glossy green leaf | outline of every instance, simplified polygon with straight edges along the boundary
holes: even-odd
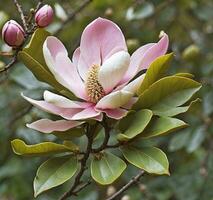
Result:
[[[168,110],[161,112],[163,111],[156,111],[154,112],[156,115],[165,116],[171,117],[179,114],[187,112],[191,110],[197,106],[201,103],[201,101],[198,97],[197,99],[193,101],[187,106],[177,107],[168,109]]]
[[[161,79],[150,86],[145,92],[140,95],[138,100],[133,107],[133,109],[137,109],[136,110],[145,108],[149,109],[153,111],[153,113],[161,112],[165,112],[170,109],[180,106],[187,102],[201,87],[200,83],[188,78],[177,76],[170,76]]]
[[[180,120],[175,118],[165,117],[157,117],[151,120],[151,121],[144,131],[140,135],[140,137],[144,138],[148,138],[157,136],[170,133],[186,127],[189,125]]]
[[[34,156],[41,156],[45,155],[45,156],[59,153],[68,152],[72,151],[73,150],[64,145],[59,144],[51,142],[45,142],[37,144],[32,145],[28,145],[23,141],[19,139],[14,139],[16,140],[11,141],[11,143],[14,153],[18,154],[16,155]]]
[[[165,76],[165,74],[169,67],[171,59],[173,58],[173,53],[171,53],[159,57],[151,64],[147,71],[143,81],[138,91],[138,95],[139,95],[152,85],[155,82],[161,78]]]
[[[58,132],[60,131],[55,131],[52,133],[50,134],[52,134],[59,138],[63,140],[68,140],[72,139],[76,137],[80,137],[85,134],[84,129],[82,128],[73,128],[71,129],[66,131],[60,132],[62,131]]]
[[[76,157],[72,156],[68,156],[58,157],[52,158],[43,163],[38,169],[36,176],[34,180],[34,195],[35,197],[39,195],[41,193],[54,187],[58,186],[62,184],[68,180],[74,175],[77,170],[77,161]]]
[[[91,174],[94,180],[99,183],[103,185],[107,185],[113,183],[123,172],[126,168],[126,166],[125,162],[118,157],[110,153],[108,153],[104,152],[103,154],[96,156],[95,155],[91,163]]]
[[[169,175],[169,163],[167,158],[164,152],[161,150],[155,147],[147,147],[140,149],[139,149],[135,147],[125,146],[127,147],[121,148],[121,150],[124,156],[127,160],[129,162],[135,166],[146,171],[146,172],[156,174],[165,174]]]
[[[71,152],[79,152],[80,149],[78,145],[77,145],[71,141],[67,141],[67,140],[63,142],[63,146],[64,145],[70,149],[71,150],[73,151]]]
[[[117,137],[119,141],[127,141],[135,137],[143,131],[150,121],[152,117],[152,111],[145,109],[132,113],[131,113],[124,118],[119,122],[119,127],[122,133],[117,136],[119,137]]]

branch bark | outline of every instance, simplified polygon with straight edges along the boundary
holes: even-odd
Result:
[[[125,185],[118,191],[110,197],[105,200],[114,200],[119,196],[133,185],[138,181],[139,181],[139,179],[143,176],[145,172],[142,170],[138,173],[140,174],[138,174],[134,177]]]

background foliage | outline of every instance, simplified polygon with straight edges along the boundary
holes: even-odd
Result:
[[[209,200],[213,199],[213,142],[212,138],[213,126],[213,51],[213,11],[213,4],[211,0],[169,0],[165,1],[161,0],[146,1],[142,0],[94,0],[59,32],[57,36],[62,40],[71,54],[78,44],[82,30],[88,23],[99,16],[108,18],[116,22],[122,29],[127,39],[127,43],[131,52],[143,44],[158,40],[159,31],[164,30],[170,37],[170,51],[175,51],[175,59],[172,63],[171,72],[190,72],[195,74],[195,79],[203,83],[203,87],[199,95],[202,99],[201,105],[186,115],[185,119],[191,126],[184,130],[159,139],[151,140],[167,153],[170,164],[171,177],[145,175],[139,183],[126,192],[131,200]],[[32,199],[32,184],[36,169],[42,161],[41,159],[30,159],[16,156],[11,151],[10,140],[19,137],[29,143],[37,143],[43,141],[54,141],[55,137],[40,134],[25,127],[25,123],[30,122],[47,114],[32,107],[20,97],[20,92],[24,92],[32,97],[39,98],[43,89],[49,87],[45,84],[39,83],[23,65],[19,63],[14,66],[9,73],[0,74],[0,180],[0,199],[23,200]],[[79,6],[82,1],[72,0],[67,1],[61,0],[60,5],[54,0],[44,2],[56,7],[57,12],[54,23],[47,29],[51,32],[57,31],[69,13]],[[103,199],[112,188],[105,189],[92,183],[77,199],[82,200],[88,200]],[[0,29],[6,19],[12,18],[19,20],[19,15],[11,1],[5,1],[0,7]],[[38,197],[37,199],[54,200],[63,193],[69,187],[70,181],[64,185]],[[113,187],[117,189],[130,179],[136,172],[136,168],[130,167],[118,182],[114,183]],[[21,3],[26,11],[37,3],[34,1],[21,0]],[[4,52],[7,48],[0,39],[0,47]],[[1,56],[0,61],[0,67],[8,60]]]

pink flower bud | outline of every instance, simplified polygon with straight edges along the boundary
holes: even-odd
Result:
[[[23,29],[16,21],[12,20],[6,22],[4,26],[3,25],[2,33],[2,37],[5,42],[10,46],[13,47],[17,47],[21,45],[23,43],[24,39],[24,35],[25,33]]]
[[[40,27],[45,27],[47,26],[52,22],[53,18],[53,11],[52,7],[48,5],[45,5],[39,9],[36,13],[35,16],[35,20],[36,24]]]

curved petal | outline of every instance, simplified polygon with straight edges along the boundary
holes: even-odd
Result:
[[[45,111],[46,112],[53,114],[58,115],[66,119],[71,120],[73,115],[74,115],[82,110],[83,109],[77,109],[65,108],[61,108],[56,106],[52,104],[41,100],[39,101],[40,100],[35,100],[25,96],[22,93],[23,98],[33,105],[40,109]]]
[[[63,56],[68,56],[68,53],[62,42],[55,37],[53,36],[48,36],[45,41],[43,45],[43,50],[44,58],[48,67],[53,74],[55,72],[54,65],[55,67],[54,62],[58,53],[61,53],[65,55]]]
[[[136,75],[141,64],[141,62],[144,56],[146,51],[154,45],[156,43],[151,43],[147,44],[137,49],[132,55],[130,59],[130,64],[128,69],[121,82],[124,83],[129,81],[130,80]]]
[[[80,59],[81,61],[81,57],[87,65],[87,69],[88,68],[94,64],[99,65],[104,62],[104,60],[108,57],[112,55],[112,52],[115,53],[118,51],[123,50],[127,50],[125,39],[122,32],[118,26],[116,24],[109,20],[101,18],[97,18],[97,19],[90,23],[84,30],[82,34],[80,45],[80,49],[81,53]],[[79,74],[84,76],[85,70],[81,65],[78,65],[79,69]]]
[[[127,110],[119,108],[115,109],[111,109],[103,110],[103,112],[105,112],[108,117],[118,120],[126,116],[128,112]]]
[[[46,90],[43,95],[45,101],[49,103],[54,104],[56,106],[64,108],[86,108],[92,105],[92,103],[83,102],[73,101],[65,97],[51,92]]]
[[[62,120],[54,121],[47,119],[41,119],[39,120],[34,122],[30,124],[26,124],[27,127],[38,131],[41,132],[46,133],[50,133],[56,131],[65,131],[77,126],[78,126],[85,122],[81,122],[73,121]]]
[[[75,66],[78,66],[78,62],[80,57],[80,47],[76,48],[76,49],[73,54],[72,61]]]
[[[76,68],[68,57],[63,55],[64,54],[58,54],[56,58],[56,70],[57,74],[65,80],[69,87],[68,89],[69,89],[78,97],[86,100],[87,98],[85,87],[84,83],[83,82],[78,73],[77,68]]]
[[[91,107],[87,108],[83,110],[80,112],[79,112],[72,117],[72,120],[81,120],[85,119],[98,117],[100,114],[100,112],[96,112],[98,111],[94,110],[94,107]]]
[[[43,52],[46,63],[48,67],[58,82],[67,88],[72,92],[78,97],[83,99],[87,99],[86,94],[85,87],[84,89],[84,84],[81,79],[77,71],[77,69],[70,60],[68,56],[68,54],[65,48],[61,42],[56,37],[50,36],[45,40],[43,47]]]
[[[166,54],[167,50],[168,50],[169,40],[168,36],[165,32],[162,38],[161,38],[159,42],[155,44],[150,48],[148,49],[144,55],[143,59],[141,60],[141,64],[138,70],[138,72],[142,70],[143,69],[147,69],[150,65],[156,58],[165,54]]]
[[[169,39],[167,34],[164,33],[163,37],[160,39],[158,43],[151,43],[143,46],[138,49],[133,53],[131,57],[130,66],[124,77],[121,82],[122,83],[120,84],[125,83],[132,79],[137,73],[143,69],[147,69],[154,60],[158,57],[164,55],[167,51],[169,43]]]
[[[98,80],[101,85],[106,93],[107,93],[111,92],[114,88],[120,81],[123,77],[127,70],[129,66],[130,61],[130,57],[128,53],[124,51],[121,51],[114,54],[104,62],[102,66],[100,68],[98,75]]]
[[[137,78],[129,83],[125,86],[124,86],[122,90],[124,90],[130,92],[134,94],[136,94],[137,91],[141,85],[145,76],[145,74],[143,74]]]
[[[96,108],[99,109],[115,109],[121,107],[121,106],[126,104],[131,98],[134,94],[127,91],[121,90],[119,91],[113,92],[105,96],[96,104]]]
[[[130,110],[128,109],[131,109],[133,105],[137,102],[138,98],[139,97],[132,97],[128,103],[122,106],[122,108]]]

